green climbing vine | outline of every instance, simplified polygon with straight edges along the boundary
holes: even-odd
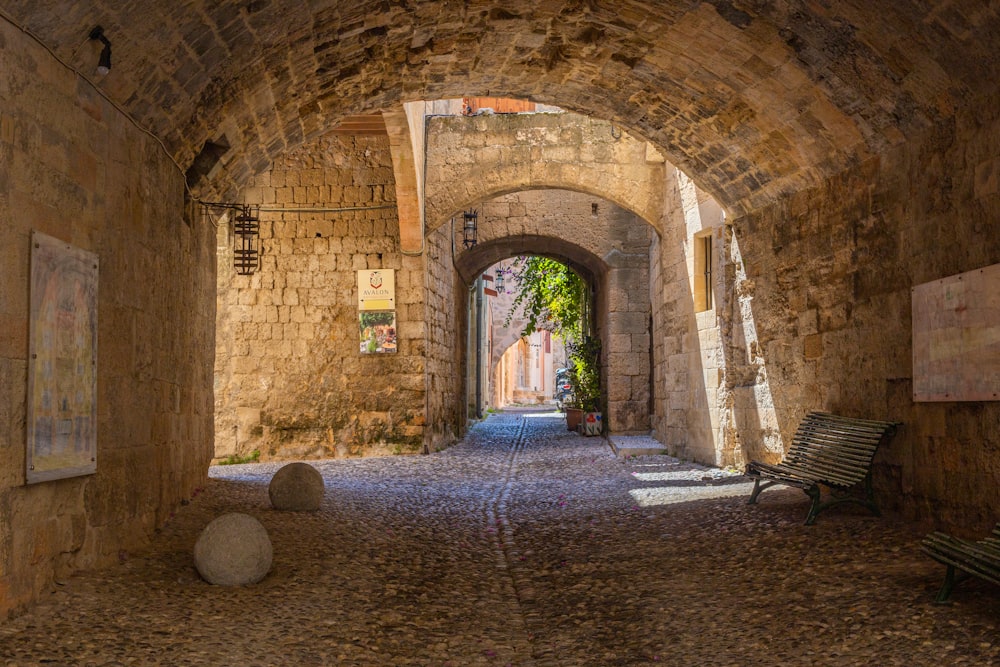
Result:
[[[516,258],[507,269],[516,286],[516,294],[504,325],[509,325],[512,319],[520,309],[527,321],[521,335],[526,336],[538,330],[550,330],[567,342],[580,339],[584,332],[583,324],[587,306],[587,293],[585,281],[569,267],[554,259],[538,256],[521,257]]]

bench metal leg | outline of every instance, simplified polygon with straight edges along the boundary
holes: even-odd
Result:
[[[759,494],[764,490],[778,483],[774,481],[767,481],[762,483],[762,479],[760,477],[756,477],[754,481],[754,487],[746,504],[756,504]]]
[[[968,577],[968,573],[957,569],[954,565],[946,564],[946,573],[944,581],[935,599],[935,603],[942,604],[948,603],[953,589],[954,585]]]
[[[805,490],[806,494],[810,497],[811,501],[810,507],[805,521],[805,525],[812,525],[820,511],[830,504],[821,507],[820,500],[820,489],[818,485],[815,485]]]
[[[813,500],[805,522],[806,525],[812,525],[819,513],[829,507],[843,503],[856,503],[867,508],[876,516],[882,515],[875,501],[874,492],[870,472],[864,479],[865,491],[865,498],[849,495],[841,495],[833,488],[832,493],[836,496],[824,503],[820,503],[820,489],[818,484],[804,491]],[[849,491],[843,491],[844,494],[849,494]]]
[[[945,578],[941,588],[938,593],[935,599],[936,603],[942,604],[947,602],[951,594],[955,581],[955,569],[953,565],[947,565]]]
[[[875,501],[871,470],[870,469],[865,478],[865,493],[866,493],[864,505],[869,508],[872,513],[877,517],[881,517],[881,513]]]

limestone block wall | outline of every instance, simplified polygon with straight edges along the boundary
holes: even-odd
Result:
[[[725,232],[721,208],[680,171],[671,169],[666,176],[664,185],[667,203],[661,224],[664,231],[662,239],[655,239],[650,251],[652,321],[654,432],[673,454],[718,466],[740,464],[741,458],[737,440],[727,435],[729,397],[723,379],[728,369],[723,352],[723,323],[728,314],[728,289],[733,280],[726,280]],[[704,277],[703,254],[705,237],[710,237],[712,267],[710,305],[699,303],[695,296]]]
[[[767,373],[781,437],[787,442],[802,412],[817,408],[906,423],[889,447],[876,455],[876,487],[881,503],[910,517],[959,528],[962,532],[980,532],[995,523],[1000,505],[1000,402],[913,403],[912,392],[911,289],[915,285],[1000,262],[1000,236],[995,233],[1000,214],[1000,123],[995,99],[979,101],[923,138],[863,164],[777,205],[736,221],[734,227],[747,280],[738,288],[748,296],[756,327],[757,353]],[[747,402],[736,412],[744,451],[751,457],[776,458],[758,428],[757,410]],[[758,375],[746,374],[742,393],[759,391]]]
[[[185,217],[183,176],[159,145],[99,96],[92,87],[52,59],[47,52],[21,32],[0,21],[0,387],[0,620],[49,591],[53,582],[77,569],[110,564],[140,545],[205,480],[212,444],[213,245],[211,227]],[[97,474],[25,486],[26,400],[29,296],[30,236],[34,229],[99,255]]]
[[[663,206],[661,183],[665,167],[661,156],[645,142],[634,138],[609,122],[570,113],[534,113],[429,118],[427,134],[426,217],[428,229],[434,229],[461,209],[504,193],[544,188],[565,189],[590,193],[635,213],[655,226],[659,220]]]
[[[426,451],[437,451],[452,443],[465,432],[467,420],[466,400],[468,389],[466,374],[461,371],[465,362],[469,323],[468,311],[469,290],[454,268],[453,238],[448,228],[442,227],[426,236],[425,312],[425,352],[427,399],[427,426],[424,439]]]
[[[425,412],[424,258],[400,253],[391,156],[387,137],[330,136],[290,152],[250,182],[242,194],[247,203],[261,205],[261,268],[252,277],[233,274],[231,242],[220,243],[216,377],[216,457],[246,456],[256,449],[264,459],[331,457],[417,452],[423,448]],[[395,269],[397,315],[397,354],[360,354],[356,271],[364,269]],[[359,207],[365,210],[294,212],[289,209],[340,209]]]

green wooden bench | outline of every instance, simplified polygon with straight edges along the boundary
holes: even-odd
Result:
[[[881,514],[875,502],[871,479],[871,463],[878,446],[893,436],[900,423],[850,418],[823,412],[809,412],[801,422],[793,438],[791,446],[780,463],[774,464],[752,461],[746,467],[746,474],[754,480],[754,487],[747,504],[755,504],[760,493],[766,488],[778,484],[802,488],[812,501],[804,524],[812,525],[820,511],[837,504],[851,502],[866,506],[877,516]],[[864,497],[858,497],[847,493],[860,482],[864,482]],[[821,485],[829,488],[834,497],[826,502],[821,502]]]
[[[943,603],[950,597],[954,584],[967,576],[972,575],[1000,585],[1000,523],[998,523],[991,536],[979,541],[956,538],[940,532],[931,533],[923,541],[921,547],[922,551],[939,562],[947,566],[944,582],[936,598],[936,602]]]

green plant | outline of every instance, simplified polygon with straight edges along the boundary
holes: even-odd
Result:
[[[256,449],[246,456],[242,456],[235,454],[231,455],[219,461],[218,465],[233,465],[258,462],[260,457],[260,451]]]
[[[590,412],[599,410],[601,393],[600,374],[600,363],[601,345],[598,339],[588,336],[580,340],[568,343],[567,348],[570,365],[568,378],[573,390],[575,407],[579,407],[585,411]]]
[[[587,303],[586,282],[572,269],[556,260],[545,257],[536,256],[522,257],[515,258],[509,270],[517,286],[517,292],[505,322],[508,327],[519,307],[527,321],[521,336],[527,336],[540,329],[549,329],[566,341],[578,339],[583,331],[583,321]]]

